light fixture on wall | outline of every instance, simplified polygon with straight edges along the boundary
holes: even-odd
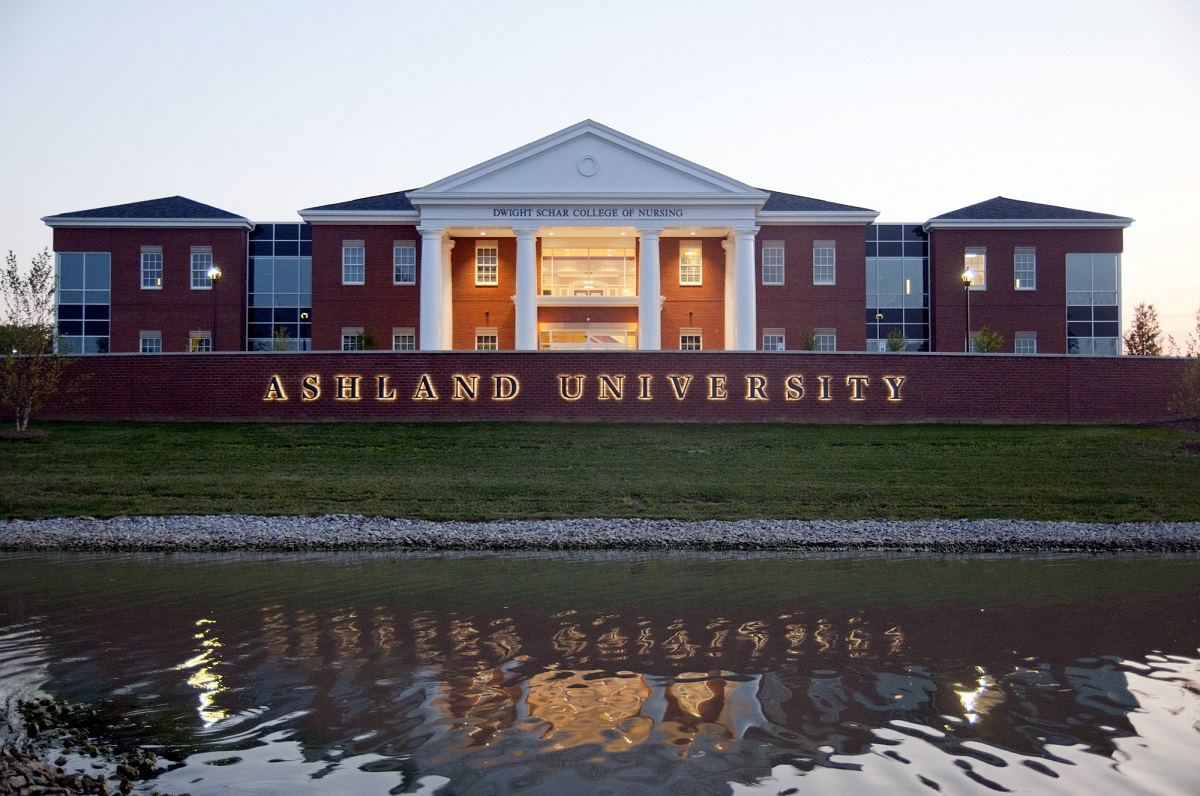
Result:
[[[217,348],[217,286],[222,274],[221,269],[214,264],[209,267],[206,273],[210,281],[213,300],[213,313],[210,346],[210,351],[216,352]]]

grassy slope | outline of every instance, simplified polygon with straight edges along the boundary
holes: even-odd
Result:
[[[506,424],[327,424],[323,425],[44,423],[51,435],[37,440],[0,442],[0,515],[10,517],[78,515],[259,513],[264,514],[352,513],[442,519],[570,517],[575,516],[706,518],[856,518],[1007,517],[1112,521],[1165,519],[1200,520],[1200,455],[1186,448],[1190,435],[1166,429],[1114,427]]]

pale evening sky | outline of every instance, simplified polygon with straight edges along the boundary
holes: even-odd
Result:
[[[424,185],[588,118],[751,185],[880,210],[880,221],[920,221],[997,195],[1132,217],[1122,263],[1125,325],[1139,301],[1156,304],[1163,327],[1182,345],[1200,306],[1200,248],[1192,250],[1200,176],[1200,12],[1198,0],[782,1],[433,2],[224,2],[80,2],[0,0],[0,251],[13,250],[23,262],[52,243],[41,216],[178,194],[261,221],[296,219],[298,209]]]

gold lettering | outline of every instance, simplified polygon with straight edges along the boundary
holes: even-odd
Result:
[[[638,376],[639,382],[639,391],[638,400],[652,400],[652,397],[650,387],[652,376],[643,374]]]
[[[602,374],[598,376],[599,384],[599,389],[598,400],[615,400],[620,401],[623,397],[623,386],[625,375],[611,376]]]
[[[397,394],[394,388],[388,385],[389,376],[377,376],[377,400],[390,401],[396,400]]]
[[[903,376],[884,376],[883,379],[888,390],[887,400],[897,402],[902,401],[901,393],[901,389],[908,377]]]
[[[456,374],[453,376],[454,386],[454,391],[452,396],[452,400],[462,400],[467,399],[472,401],[476,400],[479,376],[475,375],[471,375],[466,377]]]
[[[352,376],[336,375],[336,400],[359,400],[358,390],[359,382],[361,377],[356,375]]]
[[[494,387],[493,400],[504,401],[512,400],[518,395],[520,387],[519,381],[516,377],[509,375],[498,375],[493,377]]]
[[[818,376],[818,381],[820,386],[818,400],[826,401],[832,400],[830,391],[831,377],[827,376]]]
[[[288,398],[282,386],[280,377],[274,374],[271,378],[270,384],[263,399],[265,401],[287,401]]]
[[[414,392],[412,400],[417,401],[435,401],[439,400],[438,396],[432,384],[429,374],[423,374],[420,378],[417,388]]]
[[[559,383],[559,390],[561,398],[568,401],[578,401],[583,395],[585,375],[561,375],[558,377]]]
[[[708,375],[709,389],[708,400],[725,400],[727,397],[726,376],[722,375]]]
[[[751,375],[746,377],[746,401],[765,401],[769,400],[766,394],[766,389],[768,381],[765,376],[757,375]]]
[[[692,375],[681,376],[675,375],[669,375],[667,377],[671,384],[676,400],[682,400],[684,399],[693,379]]]
[[[803,383],[803,376],[794,374],[787,377],[785,381],[785,401],[798,401],[802,399],[805,393]]]
[[[864,401],[863,388],[869,385],[869,377],[864,375],[848,375],[846,378],[846,385],[851,388],[851,401]]]
[[[318,399],[321,393],[320,386],[320,379],[319,375],[307,375],[302,381],[302,390],[303,394],[301,398],[302,401],[314,401]]]

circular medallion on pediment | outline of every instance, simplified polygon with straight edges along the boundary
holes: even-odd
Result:
[[[585,177],[589,177],[593,176],[598,172],[599,166],[598,161],[594,156],[586,155],[577,162],[577,168],[580,174]]]

